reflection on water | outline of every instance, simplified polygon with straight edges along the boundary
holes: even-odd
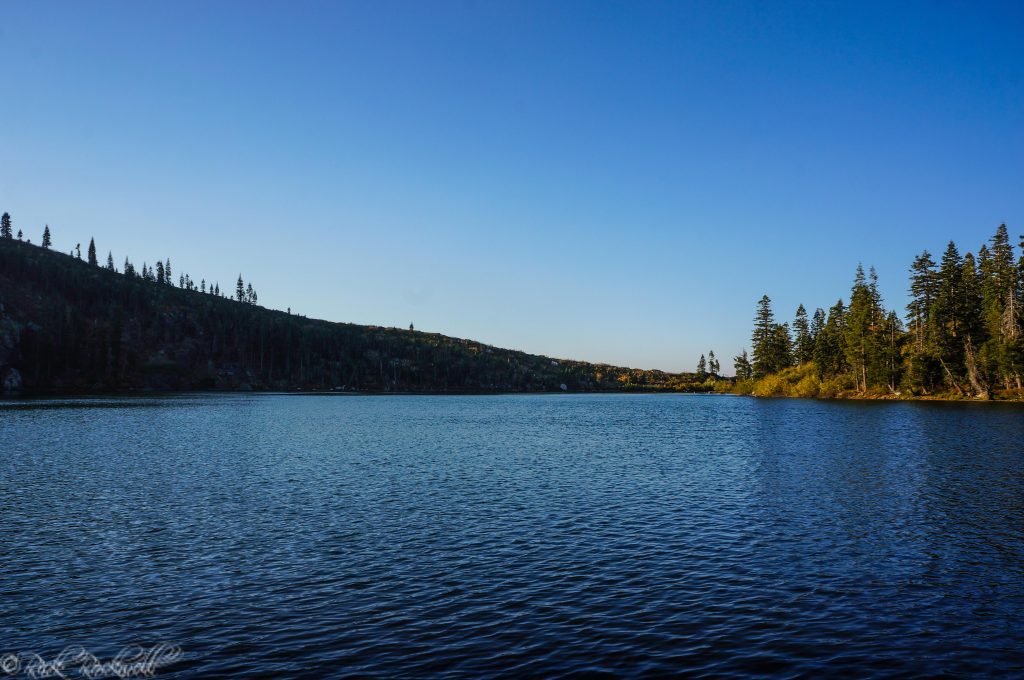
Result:
[[[129,643],[180,645],[186,656],[159,677],[492,674],[638,673],[963,674],[1022,673],[1024,594],[1024,409],[997,405],[814,402],[702,396],[602,395],[448,397],[210,396],[0,402],[0,650],[55,655],[71,643],[108,658]]]

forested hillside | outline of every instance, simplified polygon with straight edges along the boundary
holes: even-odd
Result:
[[[259,307],[254,289],[238,280],[235,298],[226,298],[215,285],[196,284],[183,273],[175,286],[168,262],[137,271],[130,263],[119,272],[108,255],[106,267],[99,263],[91,242],[86,260],[74,248],[71,255],[51,251],[48,228],[41,247],[13,237],[7,215],[0,227],[0,379],[8,391],[69,391],[226,389],[406,391],[442,392],[678,390],[709,391],[717,383],[713,377],[639,370],[547,358],[430,333],[321,321]]]
[[[885,309],[874,269],[857,268],[848,302],[840,299],[827,310],[818,307],[810,319],[801,304],[792,323],[777,323],[767,294],[759,302],[755,322],[752,361],[745,353],[735,358],[739,390],[760,395],[825,396],[945,396],[980,399],[1021,397],[1024,371],[1024,311],[1020,302],[1024,293],[1024,257],[1016,253],[1006,225],[1001,225],[985,245],[962,255],[955,242],[949,242],[937,264],[927,249],[915,258],[910,268],[909,301],[904,320],[895,310]]]

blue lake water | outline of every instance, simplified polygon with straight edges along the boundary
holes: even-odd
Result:
[[[128,645],[179,645],[185,655],[156,677],[519,676],[687,674],[888,676],[894,674],[1024,675],[1024,409],[1012,406],[927,403],[850,403],[670,395],[418,396],[205,395],[196,396],[0,402],[0,653],[53,657],[72,644],[109,658]]]

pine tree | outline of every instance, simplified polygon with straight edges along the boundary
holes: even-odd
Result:
[[[164,266],[164,270],[165,284],[173,286],[173,281],[171,269],[171,262],[168,257]]]
[[[793,364],[793,344],[789,324],[788,323],[776,324],[773,331],[772,342],[772,355],[775,367],[775,372],[783,370]]]
[[[0,216],[0,238],[12,239],[13,235],[11,219],[9,213],[5,212]]]
[[[98,262],[95,244],[93,238],[91,238],[88,249],[88,263],[94,266],[98,266]]]
[[[946,386],[962,393],[961,381],[963,376],[964,356],[964,347],[962,333],[963,316],[962,259],[954,242],[950,241],[943,255],[937,277],[937,295],[931,311],[928,324],[929,340],[936,362],[941,369],[942,379]]]
[[[816,344],[817,339],[825,324],[827,318],[823,309],[819,307],[815,311],[811,321],[810,331],[812,342],[812,357],[813,355],[813,344]]]
[[[846,306],[841,298],[830,309],[825,323],[816,338],[814,354],[814,359],[820,378],[832,378],[842,375],[846,370],[845,334],[846,330]]]
[[[244,287],[244,283],[240,274],[236,284],[236,300],[240,302],[244,302],[244,296],[245,292]]]
[[[734,357],[734,367],[736,378],[739,380],[750,380],[753,376],[753,368],[749,359],[746,349],[743,349],[740,355]]]
[[[710,350],[708,354],[708,369],[711,375],[716,376],[719,374],[720,368],[720,363],[716,357],[714,351]]]
[[[52,246],[50,231],[47,224],[44,228],[41,245],[42,249],[48,249]]]
[[[19,229],[17,234],[17,238],[19,241],[23,240],[23,233],[21,229]]]
[[[968,252],[962,259],[961,282],[962,333],[964,350],[964,366],[968,380],[975,395],[988,398],[988,380],[979,364],[978,348],[985,343],[985,329],[982,314],[982,284],[977,268],[974,256]]]
[[[795,357],[797,365],[802,365],[813,360],[814,346],[814,342],[806,310],[803,304],[800,304],[796,312],[793,328],[795,333]]]
[[[846,360],[853,370],[857,383],[858,390],[867,391],[866,373],[869,327],[871,323],[870,296],[864,271],[862,265],[858,264],[854,282],[851,292],[849,309],[847,313],[847,319],[845,340],[846,348]]]
[[[766,294],[759,300],[755,320],[755,324],[752,336],[753,358],[753,366],[754,376],[759,378],[777,371],[778,367],[772,353],[772,341],[775,330],[775,322],[770,299]]]
[[[884,346],[883,355],[887,378],[887,386],[891,392],[896,392],[901,382],[903,362],[901,348],[904,331],[902,323],[895,311],[890,311],[886,319],[883,342]]]
[[[707,365],[705,355],[702,354],[699,359],[697,366],[696,375],[698,379],[703,380],[707,377]]]
[[[925,347],[926,331],[927,322],[934,302],[938,294],[938,280],[934,262],[929,252],[926,250],[916,257],[911,268],[911,281],[910,288],[911,302],[907,305],[908,320],[914,333],[915,347],[919,352],[923,352]]]
[[[111,251],[108,251],[108,255],[106,267],[109,271],[116,271]]]
[[[987,337],[985,344],[980,348],[979,355],[985,370],[999,380],[1007,390],[1020,383],[1021,364],[1018,349],[1021,332],[1021,291],[1022,272],[1018,265],[1006,226],[1002,224],[990,241],[991,251],[984,246],[979,251],[981,314]]]
[[[910,302],[907,306],[907,317],[913,342],[909,352],[907,378],[911,389],[921,389],[927,392],[943,381],[937,349],[934,343],[937,336],[932,326],[935,319],[934,310],[939,294],[939,277],[934,260],[926,249],[914,261],[910,269]]]
[[[998,331],[1002,339],[1009,342],[1015,340],[1019,332],[1018,321],[1018,274],[1013,250],[1006,225],[1002,223],[991,240],[992,266],[993,283],[1002,306],[1003,316]]]
[[[872,267],[870,278],[866,280],[862,266],[858,265],[853,286],[851,292],[850,305],[846,315],[845,341],[846,361],[852,369],[859,390],[865,391],[884,374],[879,333],[881,331],[884,312],[877,286],[877,276]]]

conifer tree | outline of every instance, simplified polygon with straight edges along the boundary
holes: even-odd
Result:
[[[710,350],[708,354],[708,369],[711,375],[716,376],[719,374],[720,368],[720,363],[716,357],[714,351]]]
[[[168,257],[164,266],[164,272],[165,284],[173,286],[173,281],[171,269],[171,262]]]
[[[800,304],[796,312],[793,328],[795,335],[795,360],[798,365],[802,365],[813,360],[814,344],[813,338],[806,310],[803,304]]]
[[[0,217],[0,238],[12,239],[13,235],[11,218],[8,212],[4,212]]]
[[[752,364],[755,377],[762,377],[778,370],[777,363],[772,355],[772,343],[775,332],[775,322],[770,299],[767,295],[763,295],[759,302],[755,318],[754,332],[752,336],[753,358]]]
[[[979,358],[986,372],[1008,389],[1019,383],[1020,367],[1018,353],[1018,342],[1021,336],[1021,271],[1016,260],[1006,225],[1002,224],[990,241],[991,251],[984,245],[979,251],[981,316],[987,338],[979,351]]]
[[[748,354],[746,349],[743,349],[740,355],[734,356],[734,367],[736,378],[740,380],[750,380],[753,376],[753,368],[749,359]]]
[[[872,268],[870,280],[865,278],[862,266],[858,264],[846,318],[845,339],[846,361],[852,368],[859,390],[866,391],[870,386],[871,379],[879,375],[881,353],[878,333],[881,329],[881,323],[884,313],[877,287],[877,276]]]
[[[1020,298],[1024,300],[1024,235],[1021,235],[1019,245],[1021,252],[1018,262],[1018,293]],[[1024,320],[1024,308],[1019,315]]]
[[[158,260],[156,264],[156,283],[161,284],[165,284],[165,271],[164,266],[162,262]]]
[[[886,319],[883,341],[883,357],[887,378],[887,386],[891,392],[896,392],[901,382],[903,370],[903,364],[901,346],[904,335],[904,329],[901,321],[895,311],[890,311]]]
[[[116,271],[111,251],[108,251],[108,255],[106,267],[109,271]]]
[[[979,363],[978,349],[985,341],[985,331],[982,314],[982,301],[981,284],[974,256],[968,252],[962,259],[961,283],[962,330],[964,357],[964,366],[969,383],[974,394],[984,398],[988,398],[988,381]]]
[[[992,262],[991,271],[994,288],[1005,314],[998,333],[1006,340],[1016,339],[1017,332],[1018,282],[1018,274],[1013,250],[1006,225],[1002,223],[991,240],[991,258]]]
[[[773,334],[772,345],[772,356],[776,372],[793,365],[793,344],[789,324],[787,322],[782,324],[776,324]]]
[[[824,327],[826,320],[826,315],[823,309],[819,307],[815,311],[811,321],[810,329],[812,344],[812,359],[813,357],[813,345],[816,344],[818,336]]]
[[[931,310],[938,293],[938,280],[934,262],[929,252],[926,250],[916,257],[911,267],[911,277],[910,290],[911,300],[907,307],[908,321],[914,334],[915,347],[918,352],[925,352],[926,327]]]
[[[699,359],[697,366],[696,375],[698,379],[702,380],[707,377],[707,366],[706,359],[704,354],[702,354]]]
[[[925,250],[915,258],[910,270],[910,286],[909,291],[911,299],[907,307],[907,318],[913,341],[909,351],[909,362],[907,376],[912,387],[930,391],[942,380],[941,372],[934,343],[936,335],[931,326],[934,319],[934,308],[939,292],[939,280],[936,265],[929,251]]]
[[[92,237],[89,244],[87,258],[88,256],[88,263],[94,266],[98,266],[98,262],[95,244]]]
[[[943,378],[947,386],[962,393],[961,381],[963,373],[964,359],[964,348],[962,334],[963,315],[962,260],[954,242],[950,241],[943,256],[939,270],[937,296],[929,323],[929,328],[937,362],[942,370]]]
[[[19,229],[17,234],[17,238],[19,241],[23,240],[23,233],[21,229]]]
[[[236,284],[236,300],[240,302],[244,302],[244,296],[245,292],[244,287],[244,283],[240,274]]]
[[[42,238],[41,247],[44,249],[48,249],[52,246],[50,231],[48,225],[45,225],[43,234]]]
[[[838,376],[844,373],[846,369],[845,335],[846,329],[846,306],[841,298],[830,309],[826,321],[821,330],[817,335],[815,344],[814,359],[820,378],[830,378]]]

